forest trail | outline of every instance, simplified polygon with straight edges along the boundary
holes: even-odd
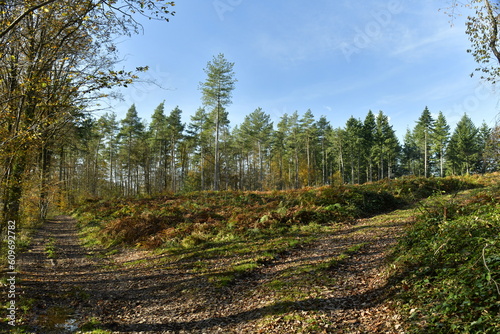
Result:
[[[73,333],[85,323],[85,330],[96,328],[107,330],[111,333],[403,333],[400,320],[393,310],[388,296],[391,290],[385,260],[391,248],[404,232],[405,226],[414,220],[413,210],[408,209],[359,220],[352,224],[342,225],[334,232],[322,235],[311,244],[293,249],[243,275],[227,286],[217,286],[211,283],[206,271],[199,270],[200,260],[187,256],[174,256],[147,251],[127,250],[104,256],[80,246],[75,219],[65,216],[59,216],[47,222],[34,237],[30,250],[20,257],[21,292],[24,300],[29,301],[30,309],[25,318],[31,333]],[[216,261],[202,264],[216,268],[221,265]],[[48,258],[49,249],[53,250],[54,261]],[[327,275],[317,276],[314,270],[321,270]]]

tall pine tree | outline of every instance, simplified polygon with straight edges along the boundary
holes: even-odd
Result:
[[[450,132],[450,128],[443,113],[440,111],[434,125],[433,134],[433,142],[432,151],[434,152],[439,165],[439,174],[442,178],[445,174],[445,158],[446,148],[449,140]]]
[[[419,118],[415,127],[413,136],[421,155],[423,159],[423,174],[426,178],[429,176],[430,166],[430,151],[432,144],[432,136],[434,129],[434,120],[427,106],[426,106],[424,110]]]
[[[208,62],[205,71],[207,78],[204,82],[200,83],[200,89],[202,92],[202,101],[205,107],[209,109],[215,126],[214,133],[214,167],[213,190],[219,190],[220,182],[220,155],[219,151],[220,145],[220,139],[222,127],[227,126],[229,122],[227,118],[227,114],[226,107],[232,103],[232,92],[234,89],[236,81],[233,69],[234,63],[228,62],[221,52],[218,56],[214,56],[212,60]]]

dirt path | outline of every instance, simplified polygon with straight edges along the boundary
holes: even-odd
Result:
[[[92,324],[111,333],[402,333],[399,319],[391,310],[391,304],[386,297],[390,291],[384,263],[388,251],[402,233],[405,225],[413,219],[411,211],[400,210],[389,214],[359,221],[355,224],[345,226],[334,233],[324,235],[314,243],[282,255],[239,278],[229,286],[217,287],[210,283],[205,274],[197,270],[196,259],[155,254],[151,252],[131,250],[103,258],[79,246],[77,235],[76,222],[69,217],[61,216],[47,222],[34,238],[31,250],[21,257],[22,293],[25,300],[29,300],[31,311],[27,313],[26,324],[33,333],[72,333],[86,322],[86,330],[92,329]],[[55,250],[55,261],[48,260],[47,245],[52,245]],[[323,276],[316,275],[317,270],[322,270]]]

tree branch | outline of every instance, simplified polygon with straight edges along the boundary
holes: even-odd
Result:
[[[500,52],[498,49],[498,44],[497,46],[498,40],[498,17],[495,17],[494,13],[489,0],[484,0],[488,15],[488,17],[491,22],[492,31],[489,43],[489,46],[491,50],[497,59],[497,60],[500,64]]]
[[[7,33],[11,30],[25,17],[32,12],[36,10],[53,2],[58,1],[56,0],[48,0],[40,4],[34,6],[30,8],[23,13],[6,28],[2,31],[0,33],[0,38],[4,37]]]

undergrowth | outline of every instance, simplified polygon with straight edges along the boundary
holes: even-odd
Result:
[[[158,254],[168,254],[168,258],[180,261],[205,278],[217,288],[223,289],[240,277],[251,274],[264,264],[272,262],[290,250],[315,241],[322,233],[331,233],[336,224],[347,224],[358,218],[367,217],[416,204],[421,210],[420,218],[401,241],[395,254],[394,263],[398,270],[401,292],[397,297],[408,321],[408,332],[421,333],[499,333],[500,281],[500,209],[495,208],[500,199],[498,186],[493,185],[499,174],[493,174],[486,177],[478,176],[438,178],[418,178],[412,177],[351,186],[346,185],[285,191],[251,192],[228,191],[175,194],[139,199],[88,199],[72,212],[79,220],[85,245],[106,248],[108,252],[120,247],[132,247],[155,249]],[[313,281],[322,277],[319,273],[335,265],[351,253],[347,253],[314,266],[305,267],[304,272],[295,272],[293,277]],[[277,279],[270,283],[269,288],[279,292],[291,289],[287,282]],[[220,258],[226,259],[224,265],[212,264]],[[358,248],[346,251],[357,252]]]
[[[486,188],[465,192],[454,196],[437,194],[420,206],[420,214],[415,225],[410,229],[406,237],[401,240],[396,252],[395,263],[401,272],[400,292],[397,297],[409,322],[408,333],[500,333],[500,206],[500,188],[497,184]]]
[[[254,192],[225,191],[217,192],[208,191],[162,196],[146,199],[90,199],[79,205],[73,212],[80,222],[86,244],[91,247],[97,243],[106,248],[117,246],[136,246],[146,248],[181,246],[186,248],[195,247],[208,242],[217,242],[258,237],[264,235],[282,234],[299,229],[352,221],[357,218],[366,217],[396,209],[437,192],[449,192],[478,186],[478,181],[472,178],[404,178],[397,180],[388,180],[362,185],[345,185],[284,191]]]

